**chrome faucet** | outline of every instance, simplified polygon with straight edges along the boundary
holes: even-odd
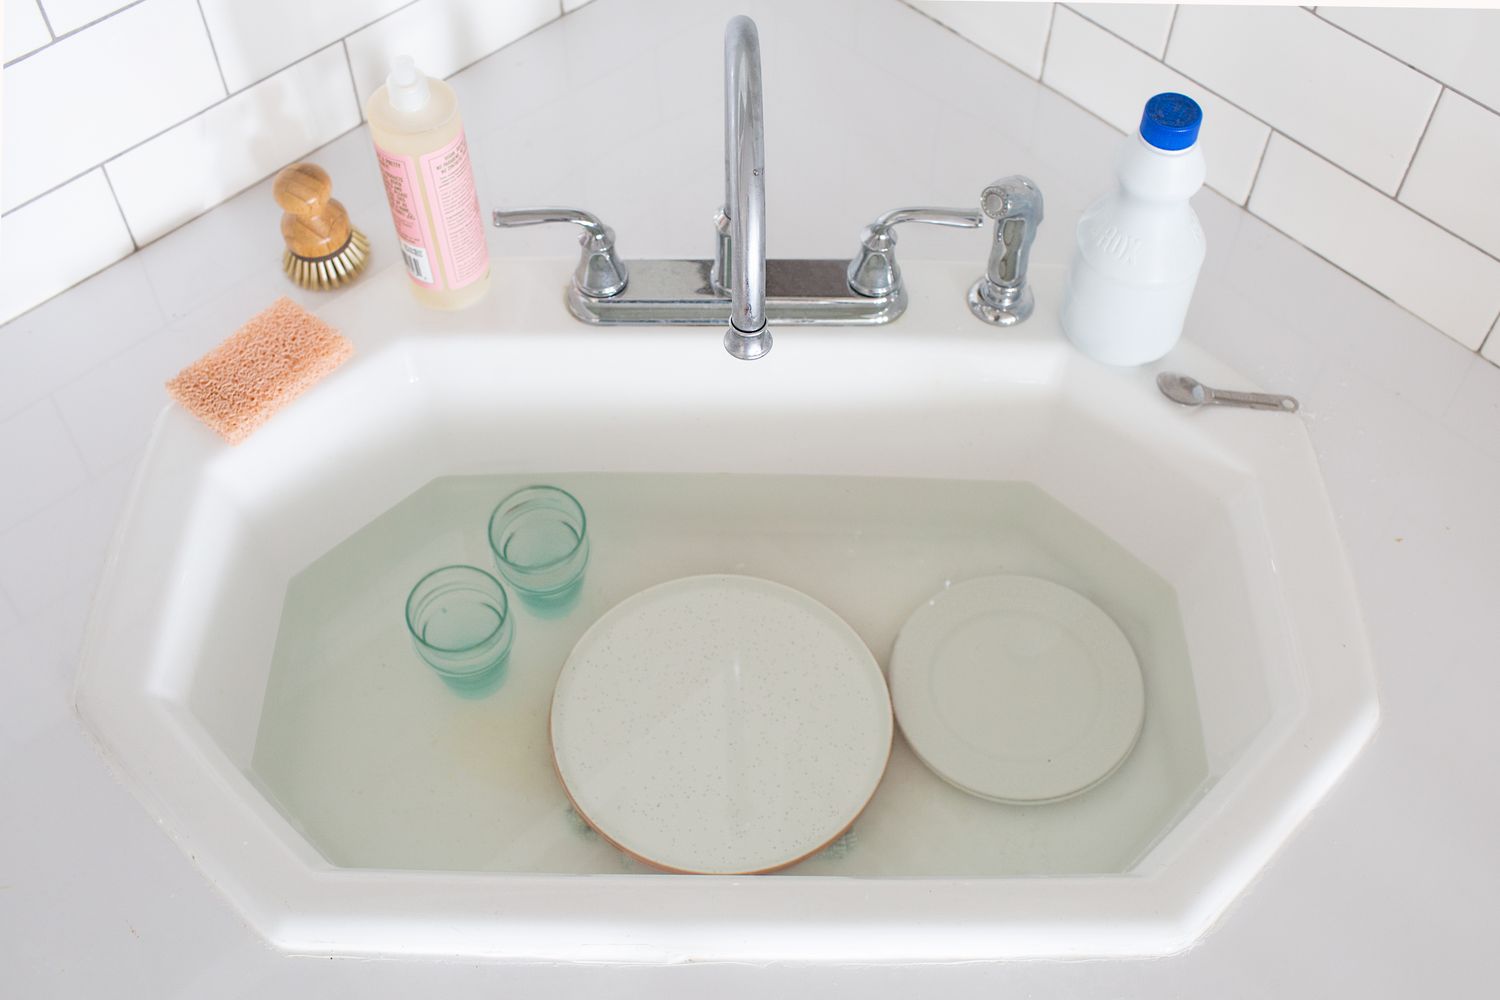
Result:
[[[728,252],[727,284],[731,297],[729,324],[723,343],[730,354],[745,361],[765,356],[772,345],[765,314],[766,282],[763,100],[759,38],[753,20],[742,15],[730,19],[724,38],[726,198],[721,214],[728,220],[727,240],[719,240],[718,253]],[[717,261],[719,274],[724,275],[726,260]]]
[[[1040,191],[1026,178],[1008,178],[985,189],[980,210],[907,207],[883,214],[862,233],[860,246],[852,260],[766,260],[763,102],[759,38],[754,21],[739,15],[728,22],[724,39],[725,131],[725,202],[716,214],[716,252],[713,260],[619,260],[612,230],[589,213],[563,207],[493,212],[493,223],[501,228],[561,221],[581,226],[582,255],[567,295],[569,310],[582,321],[595,324],[720,325],[728,353],[746,361],[762,357],[771,349],[770,325],[869,325],[890,322],[905,312],[907,296],[895,258],[896,224],[915,222],[967,228],[981,227],[986,216],[997,219],[996,244],[985,278],[969,293],[1012,324],[1030,314],[1030,294],[1025,281],[1027,254],[1041,215]],[[974,306],[981,318],[994,321]]]

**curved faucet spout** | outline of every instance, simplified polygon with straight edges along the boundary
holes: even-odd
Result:
[[[764,133],[760,52],[757,28],[749,17],[737,16],[729,21],[725,35],[725,139],[726,185],[725,212],[729,221],[729,256],[726,279],[731,297],[730,327],[724,340],[730,353],[747,360],[762,356],[770,349],[770,335],[766,329],[765,300],[766,289],[765,266]]]

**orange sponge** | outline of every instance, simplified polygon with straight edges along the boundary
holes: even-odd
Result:
[[[243,325],[232,336],[167,382],[165,387],[175,400],[233,445],[241,442],[279,410],[347,360],[353,353],[353,345],[337,331],[284,296]]]

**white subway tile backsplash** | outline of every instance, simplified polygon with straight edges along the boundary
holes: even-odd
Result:
[[[135,249],[101,170],[94,170],[0,218],[0,323],[11,319],[127,255]]]
[[[60,35],[72,32],[121,9],[130,5],[131,0],[40,0],[54,32]]]
[[[251,276],[264,275],[267,262],[279,262],[282,244],[278,229],[281,212],[273,199],[271,178],[267,178],[203,215],[141,249],[131,260],[142,268],[168,323],[196,323],[200,328],[218,331],[221,339],[279,295],[286,294],[301,302],[301,291],[275,267],[271,273],[273,284],[247,298],[238,290]],[[369,236],[375,248],[371,271],[390,263],[382,247],[394,247],[394,231],[367,130],[354,129],[306,156],[330,173],[334,195],[349,210],[351,221]],[[309,300],[327,301],[340,292],[308,292]],[[203,254],[204,245],[216,248],[214,254]]]
[[[178,123],[223,97],[224,90],[195,0],[147,0],[90,28],[60,41],[5,69],[4,94],[3,207],[6,211],[91,168],[132,145]]]
[[[1500,263],[1286,138],[1273,134],[1249,207],[1251,211],[1372,286],[1467,347],[1477,349],[1500,310]]]
[[[105,164],[133,236],[144,245],[359,123],[360,119],[342,46],[336,43]]]
[[[394,55],[409,54],[426,74],[443,78],[559,16],[558,0],[512,0],[502,5],[479,0],[418,0],[410,5],[348,37],[346,41],[361,106],[383,82]]]
[[[1061,7],[1056,14],[1043,82],[1084,106],[1127,134],[1138,129],[1143,105],[1152,94],[1169,90],[1187,93],[1203,106],[1202,142],[1208,166],[1208,184],[1234,201],[1243,203],[1249,192],[1270,130],[1252,117],[1070,10]]]
[[[1441,9],[1417,7],[1318,7],[1317,14],[1492,109],[1500,110],[1500,9]]]
[[[0,532],[4,532],[82,485],[88,476],[56,408],[51,400],[44,400],[0,422],[0,469],[11,470],[20,474],[7,474],[4,488],[0,490]]]
[[[1033,78],[1040,78],[1053,6],[1049,3],[975,3],[962,0],[914,0],[915,7],[954,30]]]
[[[1276,128],[1389,194],[1395,194],[1439,94],[1438,84],[1299,7],[1183,6],[1178,11],[1166,62]]]
[[[4,0],[3,20],[0,24],[0,33],[3,37],[3,60],[8,63],[51,42],[52,38],[36,0]]]
[[[287,66],[311,52],[315,51],[406,5],[411,0],[339,0],[335,2],[307,2],[303,0],[202,0],[202,9],[230,92],[237,91]]]
[[[1176,7],[1171,4],[1098,3],[1075,3],[1067,6],[1155,57],[1161,58],[1165,51]]]
[[[1500,116],[1453,92],[1445,90],[1400,194],[1401,201],[1495,256],[1500,258],[1500,200],[1496,189],[1500,179]]]

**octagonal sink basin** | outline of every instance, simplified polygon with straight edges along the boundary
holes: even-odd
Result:
[[[96,599],[77,690],[79,708],[119,773],[204,873],[273,945],[294,952],[604,961],[934,961],[1167,954],[1190,945],[1222,914],[1346,767],[1373,731],[1378,712],[1362,625],[1313,452],[1299,417],[1184,409],[1159,396],[1150,370],[1115,371],[1082,359],[1057,334],[1058,274],[1037,273],[1037,315],[1020,329],[999,332],[971,318],[964,301],[972,265],[908,262],[911,309],[888,328],[787,328],[769,358],[747,365],[724,354],[717,329],[584,328],[561,305],[570,261],[500,261],[488,303],[459,315],[427,313],[410,302],[398,268],[371,277],[322,313],[356,342],[356,358],[233,450],[176,408],[162,414]],[[1066,802],[1018,807],[971,798],[928,772],[899,736],[884,781],[849,835],[782,875],[732,879],[655,874],[615,851],[574,815],[552,769],[546,717],[552,687],[573,642],[603,611],[654,582],[702,572],[750,573],[798,587],[846,618],[883,663],[906,616],[945,584],[997,572],[1042,575],[1084,593],[1114,618],[1134,647],[1146,685],[1146,718],[1139,744],[1109,780]],[[505,681],[485,698],[457,698],[413,654],[400,615],[407,588],[425,571],[451,561],[488,565],[484,520],[500,496],[531,481],[568,487],[588,508],[593,553],[581,595],[566,615],[521,612]],[[1214,385],[1243,381],[1187,344],[1169,361]]]

